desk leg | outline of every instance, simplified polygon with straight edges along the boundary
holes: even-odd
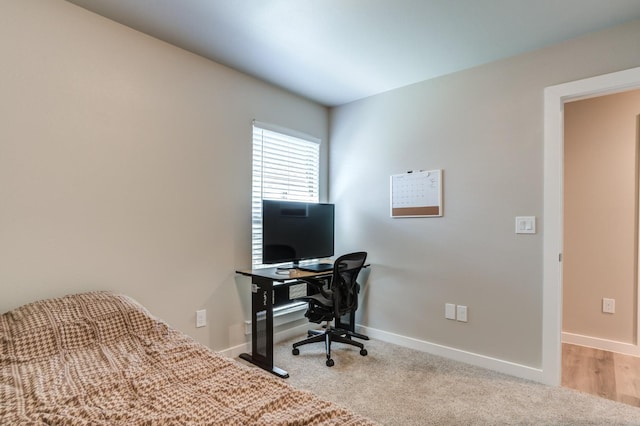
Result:
[[[273,365],[273,281],[268,279],[254,276],[252,280],[252,350],[251,354],[245,353],[239,354],[241,358],[278,376],[284,378],[288,378],[289,374],[285,371]]]

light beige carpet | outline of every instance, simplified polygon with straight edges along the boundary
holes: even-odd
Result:
[[[552,387],[502,374],[376,340],[364,342],[369,354],[362,358],[357,348],[335,343],[332,353],[336,365],[330,368],[325,366],[324,344],[316,344],[300,347],[300,356],[291,355],[291,344],[305,336],[299,338],[277,344],[274,350],[276,365],[288,371],[290,375],[288,382],[298,388],[309,390],[324,398],[341,404],[384,425],[640,425],[640,408],[634,407],[559,387]]]

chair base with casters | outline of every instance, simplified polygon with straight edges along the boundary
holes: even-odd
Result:
[[[327,359],[326,364],[329,368],[335,364],[331,356],[331,342],[337,342],[347,344],[360,348],[360,355],[366,356],[368,353],[363,344],[352,339],[352,337],[364,338],[368,341],[368,337],[363,335],[339,328],[332,327],[331,325],[327,324],[325,331],[313,330],[309,330],[307,339],[297,342],[293,344],[292,355],[299,355],[300,351],[298,347],[303,345],[321,342],[325,342],[326,354]]]

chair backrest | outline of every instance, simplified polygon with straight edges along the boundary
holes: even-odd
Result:
[[[331,289],[333,293],[334,311],[334,317],[338,318],[345,314],[356,310],[358,306],[358,287],[357,278],[360,271],[366,262],[367,252],[356,252],[343,255],[335,260],[331,285]]]

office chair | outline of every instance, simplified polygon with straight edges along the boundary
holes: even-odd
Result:
[[[327,322],[324,331],[314,330],[309,330],[307,339],[293,343],[292,355],[299,355],[299,346],[319,342],[325,342],[327,360],[326,365],[330,367],[335,364],[331,356],[331,342],[338,342],[360,347],[360,355],[367,356],[367,351],[362,343],[352,340],[353,337],[369,340],[367,336],[354,332],[353,327],[354,314],[358,306],[358,299],[359,285],[356,280],[359,273],[364,265],[367,256],[367,252],[356,252],[343,255],[336,259],[330,281],[327,283],[327,279],[301,279],[314,287],[319,293],[296,299],[307,301],[309,306],[305,315],[311,322],[318,323]],[[349,327],[343,327],[339,319],[346,315],[350,315]],[[330,325],[332,320],[335,326]]]

